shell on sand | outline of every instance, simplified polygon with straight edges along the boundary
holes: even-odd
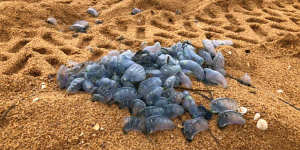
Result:
[[[254,116],[254,120],[258,120],[261,116],[260,113],[256,113]]]
[[[101,128],[100,127],[98,123],[94,125],[93,129],[97,131]]]
[[[238,112],[242,114],[243,115],[247,113],[248,109],[245,107],[240,107],[238,110]]]
[[[259,119],[257,122],[257,123],[256,127],[261,130],[267,130],[268,129],[268,125],[267,121],[263,119]]]

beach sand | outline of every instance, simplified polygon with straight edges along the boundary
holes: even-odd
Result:
[[[0,112],[7,110],[11,105],[16,104],[0,122],[0,149],[160,149],[164,150],[169,149],[179,150],[188,149],[256,149],[300,149],[300,111],[286,103],[300,108],[300,1],[294,0],[163,0],[17,0],[1,0],[0,5]],[[178,118],[174,122],[178,126],[175,130],[160,132],[147,136],[137,132],[131,132],[126,135],[122,132],[123,119],[131,114],[125,109],[121,110],[115,105],[110,106],[90,101],[91,95],[84,93],[69,95],[63,90],[59,89],[55,81],[55,76],[59,66],[71,60],[81,62],[98,59],[111,50],[123,50],[130,49],[136,51],[140,49],[140,44],[145,41],[150,45],[158,41],[164,46],[169,46],[179,41],[188,40],[198,48],[202,48],[202,39],[228,39],[234,42],[234,46],[224,46],[217,49],[225,55],[225,68],[228,73],[236,77],[240,77],[247,73],[251,76],[253,85],[257,88],[251,88],[240,84],[236,81],[227,77],[229,89],[210,86],[194,81],[194,88],[214,90],[214,97],[229,97],[234,99],[241,105],[249,109],[245,116],[246,124],[242,126],[234,125],[219,130],[216,123],[217,115],[209,123],[210,129],[216,140],[206,131],[199,133],[191,143],[187,142],[181,132],[180,126],[182,122]],[[82,19],[88,21],[90,26],[86,33],[78,33],[77,37],[69,28],[74,22]],[[256,122],[253,118],[258,111],[268,123],[268,129],[263,131],[256,128]],[[198,95],[192,94],[197,103],[209,107],[209,102]],[[88,7],[93,7],[100,12],[99,17],[93,17],[86,13]],[[57,21],[57,26],[46,23],[47,17],[55,17]],[[129,14],[134,7],[139,8],[143,11],[135,16]],[[102,130],[95,131],[92,127],[98,123]],[[103,24],[95,24],[96,19],[103,20]],[[183,115],[182,120],[190,119],[189,115]],[[40,89],[44,81],[46,88]],[[32,100],[36,98],[40,98],[36,103]]]

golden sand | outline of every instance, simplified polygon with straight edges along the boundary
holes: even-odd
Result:
[[[300,108],[300,2],[296,0],[146,0],[8,0],[1,0],[0,5],[0,112],[5,112],[12,104],[18,103],[0,123],[0,149],[160,149],[164,150],[169,149],[179,150],[188,149],[269,149],[300,149],[300,111],[283,102],[283,100],[295,106]],[[189,143],[185,140],[179,127],[173,131],[167,131],[156,133],[147,137],[137,131],[124,135],[121,130],[123,118],[130,115],[127,110],[120,110],[115,106],[108,106],[103,104],[90,102],[90,94],[82,93],[68,96],[65,91],[59,89],[55,81],[55,75],[59,65],[66,63],[70,60],[82,62],[89,60],[96,60],[108,51],[114,49],[127,49],[138,50],[141,43],[145,40],[150,45],[157,41],[161,42],[162,46],[169,46],[179,41],[189,40],[198,48],[202,47],[201,39],[232,39],[235,45],[218,48],[225,55],[226,71],[237,77],[241,77],[246,73],[251,76],[255,89],[241,85],[234,80],[228,79],[229,86],[227,90],[217,87],[207,87],[201,83],[194,82],[194,88],[213,89],[215,97],[228,97],[236,99],[240,105],[246,107],[248,111],[245,115],[246,122],[244,126],[230,126],[221,130],[216,127],[216,115],[209,124],[212,133],[220,143],[218,145],[208,131],[200,133],[196,136],[193,142]],[[79,19],[89,20],[90,26],[87,33],[79,33],[79,37],[73,37],[73,32],[69,30],[69,26]],[[268,123],[268,129],[263,131],[256,128],[256,121],[252,119],[257,111]],[[85,13],[90,5],[100,12],[99,17],[95,18]],[[208,101],[197,95],[193,95],[197,103],[208,106]],[[55,17],[58,23],[56,26],[46,23],[47,17]],[[130,13],[133,7],[141,8],[143,12],[133,16]],[[104,20],[103,24],[95,24],[96,19]],[[101,130],[92,129],[98,123]],[[180,127],[181,122],[178,118],[175,122]],[[189,115],[183,115],[182,120],[188,119]],[[89,51],[87,46],[93,47],[94,52]],[[46,88],[40,88],[44,81]],[[276,91],[283,90],[282,94]],[[39,98],[36,102],[32,101]]]

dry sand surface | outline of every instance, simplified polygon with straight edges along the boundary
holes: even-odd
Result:
[[[1,0],[0,5],[0,112],[7,110],[12,104],[17,103],[15,108],[11,109],[5,118],[0,121],[0,149],[174,149],[180,150],[188,149],[300,149],[300,111],[285,103],[281,99],[295,106],[300,108],[300,0],[142,0]],[[194,87],[202,89],[213,89],[215,97],[228,97],[236,99],[240,105],[250,109],[245,116],[247,123],[242,126],[230,126],[221,130],[216,127],[216,115],[209,124],[212,133],[217,139],[218,145],[208,131],[197,134],[193,142],[189,143],[185,140],[179,127],[172,131],[167,131],[156,133],[147,137],[140,133],[134,132],[124,135],[121,130],[124,117],[129,116],[128,110],[120,110],[114,105],[110,107],[103,104],[90,102],[90,94],[82,93],[68,96],[65,91],[59,89],[55,81],[55,75],[59,66],[71,60],[80,62],[97,59],[112,49],[126,49],[139,50],[141,42],[147,41],[149,45],[159,40],[163,46],[169,46],[179,41],[189,40],[198,48],[202,47],[201,40],[206,39],[224,39],[233,40],[234,45],[217,48],[225,55],[227,72],[237,77],[247,73],[251,76],[255,89],[241,85],[236,80],[228,79],[229,86],[227,90],[217,87],[207,87],[201,83],[194,82]],[[68,27],[81,18],[91,23],[87,33],[79,33],[78,37],[73,37],[73,33]],[[269,128],[265,131],[258,130],[253,117],[256,112],[260,113],[263,118],[269,122]],[[85,13],[90,5],[100,12],[99,17],[95,18]],[[208,107],[208,101],[197,95],[193,95],[197,103]],[[59,23],[55,26],[48,24],[44,21],[49,17],[55,17]],[[129,13],[135,7],[142,9],[142,13],[133,16]],[[98,123],[103,130],[96,131],[91,128]],[[94,24],[96,19],[104,20],[103,24]],[[46,89],[41,89],[41,82],[46,83]],[[89,51],[86,46],[91,46],[95,51]],[[182,120],[188,119],[189,115],[183,115]],[[179,125],[182,122],[177,119],[175,123]],[[40,99],[36,102],[31,102],[36,98]],[[244,51],[250,49],[250,54]],[[283,93],[277,93],[280,88]],[[125,38],[120,40],[120,35]]]

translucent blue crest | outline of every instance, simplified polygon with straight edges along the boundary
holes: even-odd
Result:
[[[219,128],[223,128],[229,125],[235,125],[233,124],[241,125],[245,124],[246,120],[244,119],[240,113],[233,111],[224,111],[226,112],[219,113],[218,116],[218,126]]]
[[[146,76],[146,74],[144,68],[140,65],[135,63],[135,64],[132,65],[126,70],[121,79],[123,81],[135,82],[139,82],[145,80]]]
[[[204,69],[205,75],[205,81],[208,83],[220,85],[224,88],[227,88],[227,82],[225,78],[220,72],[212,70],[213,69],[206,68]]]
[[[188,141],[192,141],[194,139],[195,135],[197,135],[199,132],[204,131],[208,129],[208,124],[207,120],[203,119],[205,118],[200,117],[199,118],[195,118],[190,120],[186,120],[183,124],[183,133],[185,137]]]

